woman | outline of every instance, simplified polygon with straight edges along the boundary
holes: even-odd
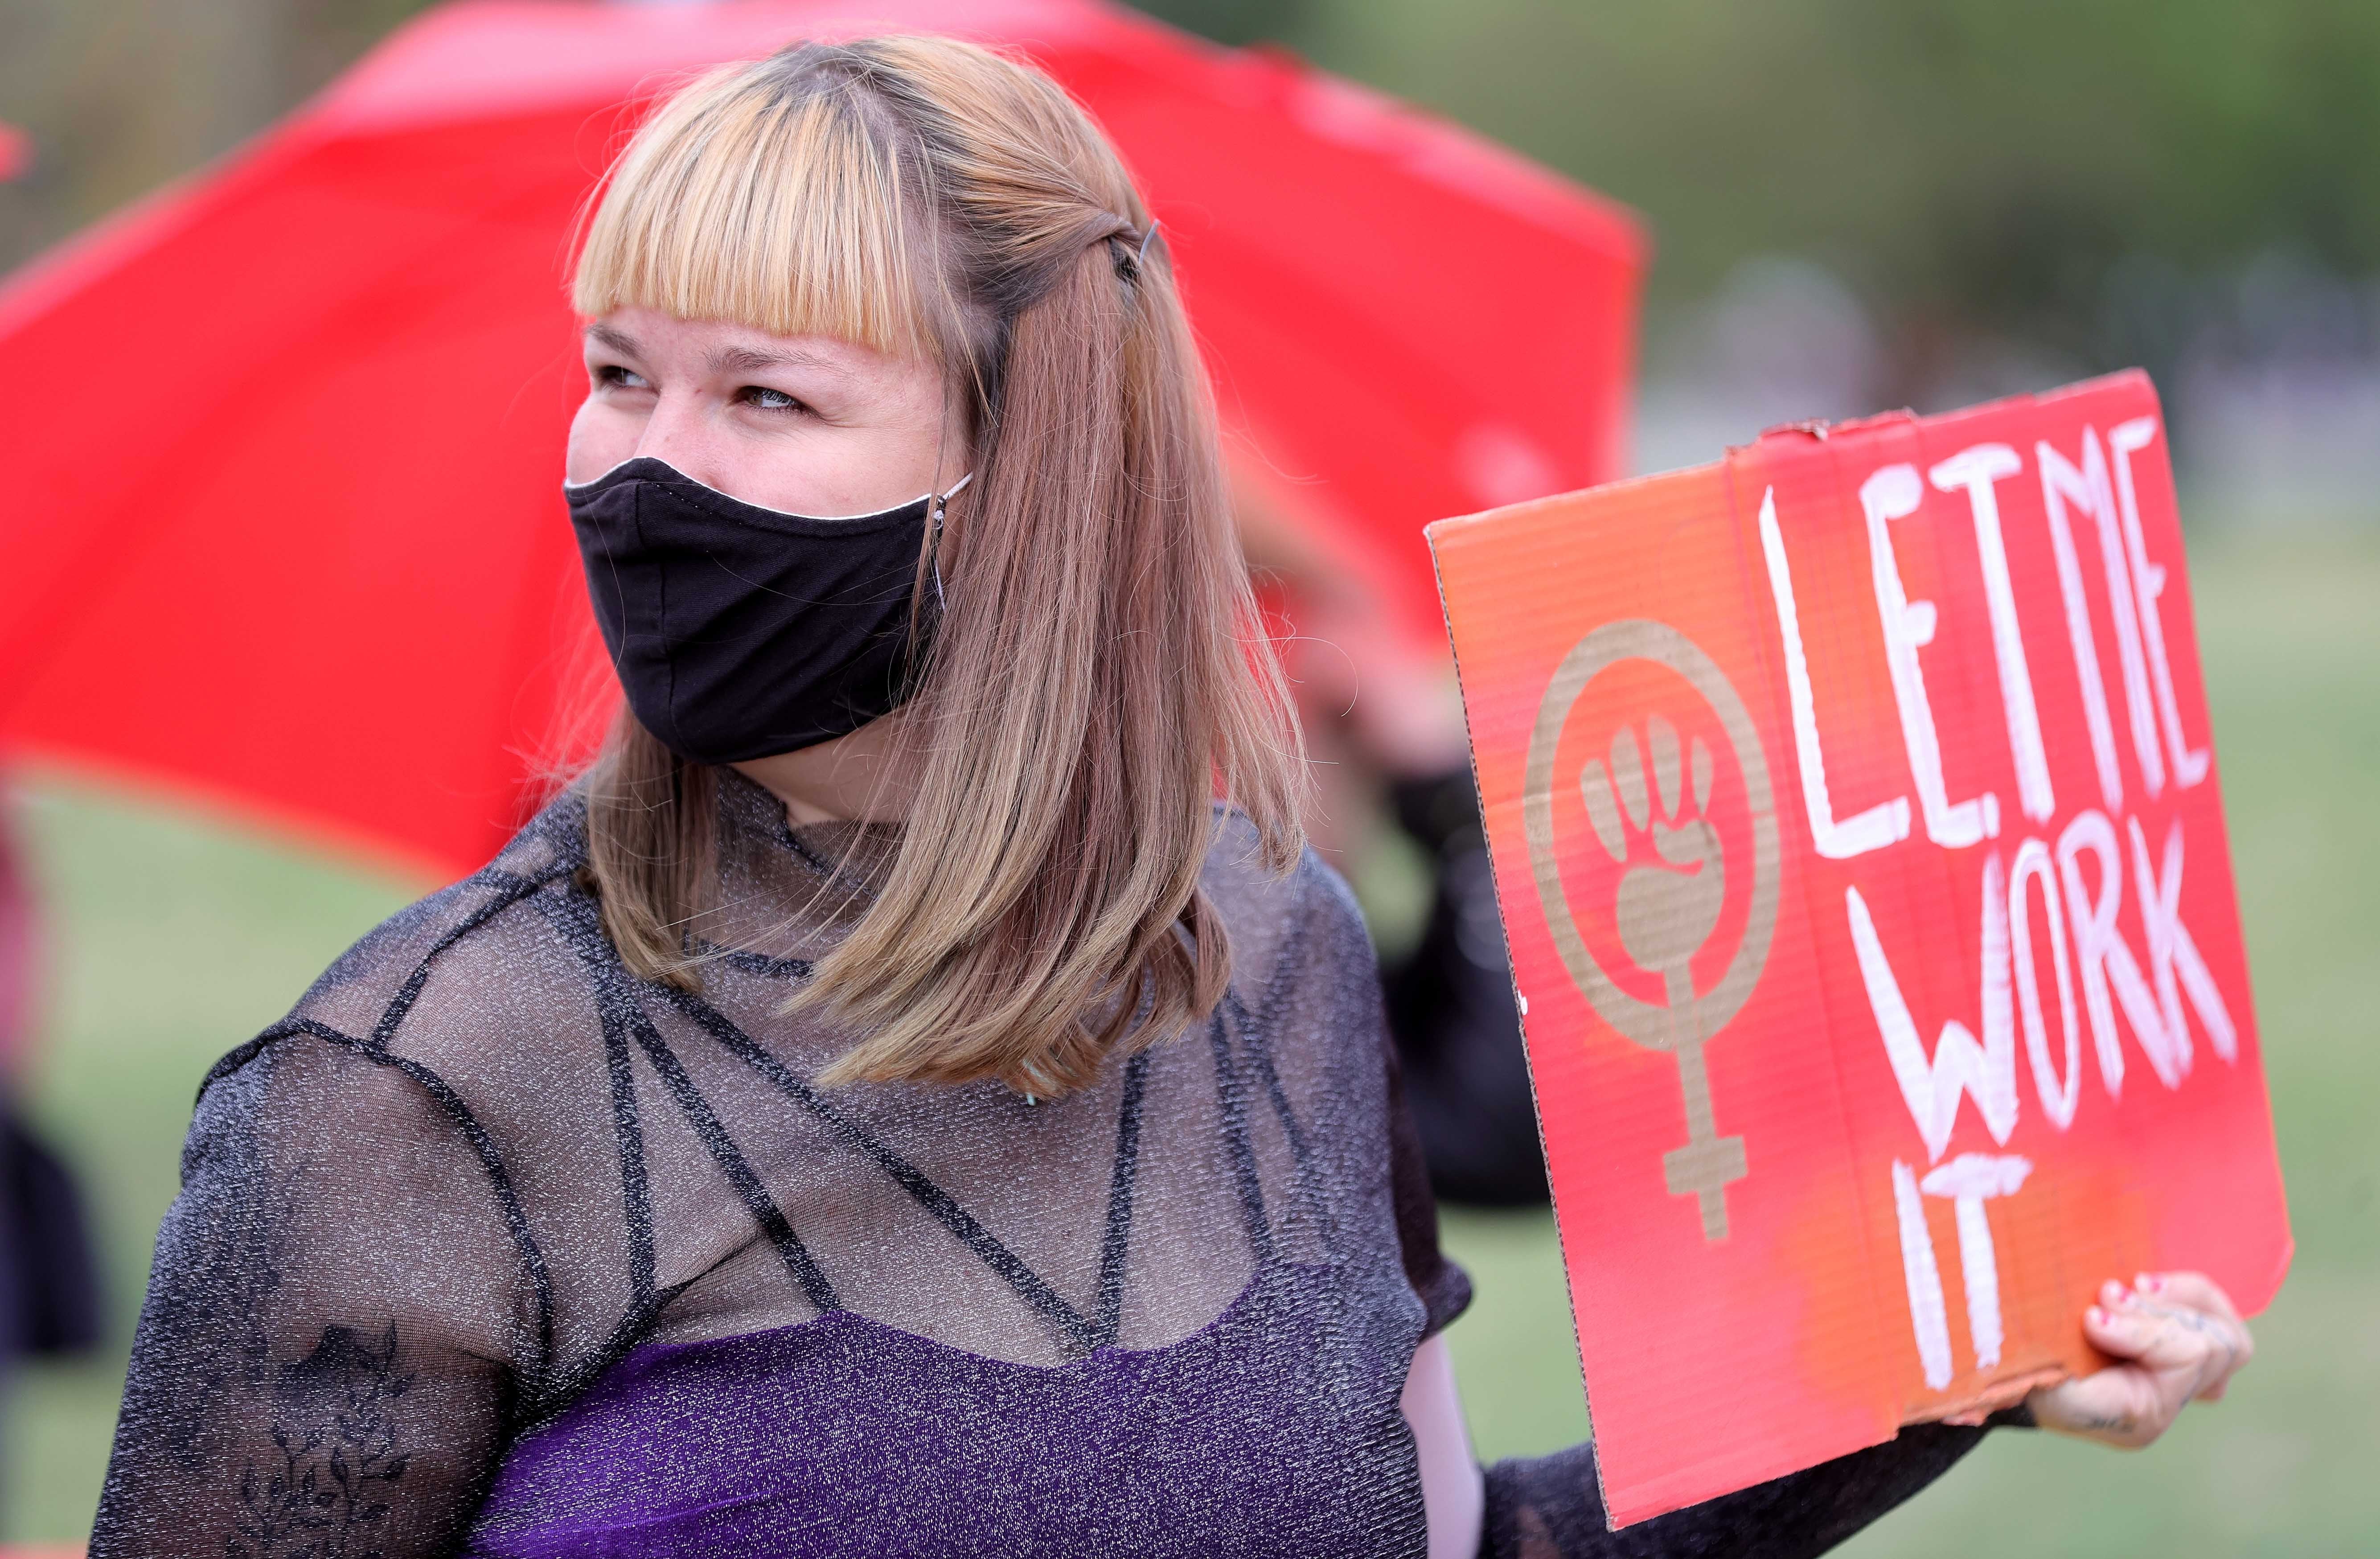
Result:
[[[1604,1533],[1590,1450],[1477,1471],[1438,1332],[1463,1307],[1398,1099],[1368,946],[1342,886],[1298,846],[1298,758],[1275,677],[1253,649],[1202,381],[1160,240],[1111,149],[1051,82],[1026,67],[942,39],[801,46],[689,86],[629,146],[593,218],[575,281],[591,382],[568,452],[568,501],[628,710],[596,764],[481,872],[393,919],[333,967],[285,1020],[224,1059],[205,1083],[144,1312],[93,1553],[1491,1553],[1815,1551],[1905,1496],[1982,1432],[1943,1427],[1615,1538]],[[2183,1278],[2161,1310],[2130,1303],[2091,1324],[2103,1347],[2143,1361],[2034,1398],[2044,1421],[2148,1439],[2246,1347],[2216,1295]]]

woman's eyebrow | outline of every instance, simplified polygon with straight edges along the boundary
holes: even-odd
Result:
[[[708,355],[706,362],[714,374],[725,375],[789,367],[820,370],[840,376],[845,373],[844,367],[828,355],[797,348],[768,350],[738,346],[720,348]]]
[[[638,356],[641,349],[633,337],[609,324],[598,323],[588,325],[585,333],[588,338],[625,356]]]

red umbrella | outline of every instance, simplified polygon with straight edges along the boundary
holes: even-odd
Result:
[[[854,25],[851,0],[741,0],[697,7],[476,0],[427,14],[260,142],[23,271],[0,290],[0,409],[14,481],[0,590],[0,740],[200,792],[442,873],[483,860],[587,726],[570,713],[602,688],[557,482],[578,370],[562,283],[573,219],[638,107],[689,70]],[[1410,639],[1440,641],[1423,522],[1616,475],[1643,241],[1627,213],[1472,136],[1273,55],[1218,49],[1093,0],[870,0],[867,27],[954,32],[1025,52],[1077,92],[1112,133],[1150,194],[1216,371],[1237,467],[1336,566],[1358,574]]]

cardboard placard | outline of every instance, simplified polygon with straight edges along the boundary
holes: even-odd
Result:
[[[1532,1067],[1610,1519],[1620,1526],[1821,1462],[1974,1403],[1991,1385],[2098,1368],[2079,1324],[2100,1283],[2147,1270],[2204,1270],[2252,1313],[2277,1289],[2290,1253],[2161,418],[2146,376],[2131,373],[1959,413],[1775,432],[1716,465],[1548,499],[1431,526]]]

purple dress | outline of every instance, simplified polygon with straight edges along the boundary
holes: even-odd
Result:
[[[1372,1357],[1336,1322],[1348,1302],[1327,1266],[1269,1265],[1204,1330],[1159,1350],[1101,1349],[1052,1368],[975,1356],[843,1311],[787,1329],[707,1343],[647,1345],[635,1350],[555,1422],[513,1447],[475,1530],[470,1553],[509,1556],[578,1554],[853,1555],[936,1553],[1208,1555],[1266,1546],[1282,1553],[1419,1553],[1420,1526],[1410,1445],[1378,1387],[1402,1375],[1393,1360]]]
[[[1202,882],[1231,939],[1232,990],[1208,1023],[1107,1066],[1096,1085],[1059,1101],[1029,1101],[996,1085],[814,1087],[810,1080],[853,1037],[785,1000],[866,901],[887,841],[860,829],[791,830],[771,797],[719,770],[718,907],[688,931],[706,957],[698,992],[636,980],[616,958],[583,881],[583,809],[565,794],[480,873],[395,917],[339,960],[283,1020],[217,1064],[203,1087],[144,1307],[92,1554],[293,1555],[1422,1554],[1427,1535],[1415,1447],[1399,1399],[1416,1346],[1467,1302],[1468,1281],[1438,1253],[1434,1212],[1384,1034],[1371,950],[1343,883],[1312,858],[1283,879],[1253,865],[1246,825],[1225,819]],[[1683,1517],[1605,1534],[1587,1449],[1490,1471],[1488,1553],[1815,1552],[1923,1483],[1973,1440],[1920,1435]]]

